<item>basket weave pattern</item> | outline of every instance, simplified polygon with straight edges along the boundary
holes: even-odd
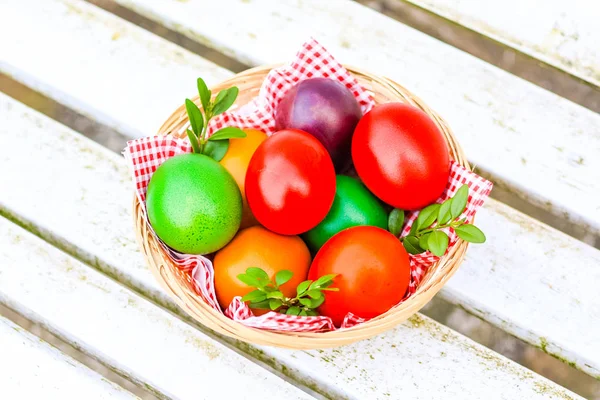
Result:
[[[468,243],[460,240],[436,263],[430,267],[413,295],[384,314],[351,328],[321,333],[307,332],[278,332],[251,328],[230,319],[212,308],[196,293],[190,274],[181,271],[170,259],[151,232],[138,199],[134,196],[134,221],[139,245],[150,269],[164,288],[180,307],[199,322],[216,332],[251,343],[295,349],[308,349],[334,347],[365,339],[383,332],[406,320],[421,309],[435,295],[458,268],[464,258]],[[471,169],[463,152],[447,124],[421,100],[400,85],[386,78],[376,76],[350,67],[346,67],[373,96],[376,104],[391,102],[403,102],[418,107],[430,116],[440,129],[447,141],[451,157],[464,167]],[[256,97],[265,78],[271,69],[278,66],[262,66],[242,72],[212,88],[213,93],[234,85],[241,89],[235,105],[244,105]],[[176,137],[185,137],[185,129],[189,124],[185,107],[181,105],[160,128],[158,134],[163,135],[171,134]],[[199,105],[199,100],[197,96],[193,101]]]

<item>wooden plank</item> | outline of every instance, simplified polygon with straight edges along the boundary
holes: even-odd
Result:
[[[95,271],[85,266],[5,219],[0,218],[0,301],[48,329],[85,352],[101,360],[126,377],[139,382],[159,396],[182,398],[258,398],[266,393],[275,398],[310,398],[306,393],[293,391],[293,387],[222,346]],[[450,396],[459,394],[466,399],[477,399],[490,391],[501,392],[508,398],[546,399],[551,398],[579,398],[573,394],[425,317],[416,316],[407,323],[376,338],[336,349],[316,351],[291,351],[265,347],[253,351],[276,358],[278,363],[294,373],[308,374],[316,390],[335,398],[395,397],[401,393],[416,398],[425,393],[443,393]],[[462,368],[451,368],[459,362]]]
[[[130,137],[140,137],[154,134],[173,110],[181,104],[186,97],[194,95],[196,78],[201,74],[208,83],[214,84],[228,77],[231,73],[171,43],[96,7],[79,0],[7,0],[0,2],[0,36],[12,39],[3,41],[0,56],[0,71],[44,94]]]
[[[120,4],[204,44],[252,65],[279,62],[290,59],[300,44],[310,36],[316,37],[343,62],[397,80],[422,98],[448,121],[473,163],[497,182],[524,199],[558,216],[579,224],[588,225],[591,231],[600,234],[600,205],[593,199],[600,190],[600,158],[596,157],[600,150],[600,115],[586,109],[460,51],[349,0],[317,1],[223,0],[216,2],[165,0],[115,0]],[[222,29],[223,15],[235,22]]]
[[[533,57],[543,61],[596,86],[600,86],[600,52],[597,45],[597,39],[600,35],[600,30],[597,22],[600,17],[600,8],[597,2],[586,0],[565,1],[561,0],[547,0],[542,3],[535,0],[515,0],[482,2],[477,0],[403,0],[455,22]],[[400,0],[390,0],[391,4]]]
[[[75,249],[78,255],[114,276],[119,274],[119,279],[175,311],[179,312],[151,279],[133,239],[130,219],[131,187],[123,160],[105,149],[10,99],[0,97],[0,117],[4,122],[5,129],[0,128],[0,149],[8,149],[7,144],[12,141],[17,149],[0,151],[0,163],[20,172],[18,176],[0,178],[0,213],[21,222],[58,245],[71,251]],[[230,343],[250,355],[280,370],[302,384],[333,398],[362,398],[409,391],[416,396],[424,391],[444,388],[448,393],[466,393],[466,398],[479,398],[486,393],[486,385],[506,385],[508,398],[535,398],[537,391],[548,383],[521,367],[422,316],[417,316],[409,322],[382,336],[340,349],[321,351],[297,352],[249,346],[238,342]],[[32,180],[40,183],[29,187],[15,183]],[[432,383],[431,376],[439,377],[438,385]],[[39,207],[39,200],[43,195],[45,207]],[[19,132],[18,138],[10,137],[15,130]],[[491,284],[491,280],[482,280],[481,285]],[[417,364],[427,365],[427,373],[422,369]],[[587,297],[582,300],[582,308],[587,305]],[[461,368],[453,367],[460,358]],[[481,385],[470,385],[474,381],[486,383]],[[595,321],[580,321],[591,326]],[[43,137],[37,138],[39,130],[44,132]],[[471,261],[470,268],[478,267]],[[63,207],[67,198],[69,206]]]
[[[137,399],[137,397],[88,368],[10,321],[0,316],[0,389],[3,398],[12,399],[82,399]]]
[[[75,347],[103,363],[113,370],[162,398],[195,399],[257,399],[268,393],[276,399],[308,399],[313,398],[275,375],[188,325],[168,312],[156,306],[93,269],[88,267],[4,218],[0,218],[0,302],[50,331]]]

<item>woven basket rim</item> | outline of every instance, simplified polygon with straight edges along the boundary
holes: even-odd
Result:
[[[468,243],[460,239],[439,261],[432,265],[415,293],[406,300],[388,311],[368,321],[349,328],[323,332],[280,332],[249,327],[235,321],[216,311],[190,289],[191,280],[171,262],[164,250],[150,233],[148,224],[144,217],[138,198],[134,195],[133,214],[137,240],[149,268],[161,285],[180,307],[201,324],[221,334],[250,343],[297,349],[313,349],[339,346],[374,336],[394,327],[414,315],[437,293],[456,271],[464,258]],[[377,103],[392,101],[399,101],[417,106],[430,116],[444,135],[450,150],[450,156],[469,171],[471,169],[463,151],[446,122],[419,98],[399,84],[388,78],[375,75],[354,67],[344,65],[373,95]],[[235,104],[244,104],[254,97],[269,71],[283,64],[273,64],[260,66],[246,70],[212,87],[213,93],[235,84],[240,88],[240,95]],[[183,104],[168,118],[158,131],[159,135],[171,134],[177,137],[183,137],[188,118]],[[199,98],[196,96],[191,100],[200,106]]]

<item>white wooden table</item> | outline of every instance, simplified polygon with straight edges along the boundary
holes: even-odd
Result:
[[[0,302],[159,398],[194,399],[261,399],[267,392],[270,398],[417,399],[521,399],[578,398],[575,394],[420,314],[383,335],[342,348],[312,351],[293,351],[249,345],[219,337],[190,321],[162,291],[145,266],[134,239],[130,214],[132,186],[123,158],[4,94],[0,94]],[[343,62],[390,77],[410,88],[448,120],[474,165],[515,195],[564,219],[587,227],[592,235],[600,232],[600,116],[349,0],[278,0],[117,0],[121,5],[250,66],[287,60],[305,39],[312,34]],[[198,75],[213,85],[233,73],[83,0],[3,0],[0,6],[0,72],[129,138],[153,134],[165,118],[192,92]],[[486,246],[472,246],[462,267],[439,296],[594,377],[600,378],[600,251],[551,228],[497,201],[490,200],[478,215],[478,223],[489,237]],[[413,1],[563,69],[594,86],[600,83],[597,45],[598,5],[581,0],[574,6],[556,0],[523,31],[492,8],[474,5],[496,1]],[[136,397],[0,317],[0,391],[6,399],[132,398]],[[553,40],[555,26],[577,27],[580,40]],[[517,0],[525,23],[537,0]]]

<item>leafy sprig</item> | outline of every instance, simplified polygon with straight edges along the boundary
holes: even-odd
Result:
[[[465,219],[458,219],[466,208],[468,199],[468,185],[464,184],[458,190],[454,196],[440,204],[432,204],[421,210],[408,235],[400,239],[409,254],[419,254],[428,250],[436,256],[442,256],[447,250],[449,243],[449,237],[442,229],[452,228],[460,239],[473,243],[484,243],[486,239],[485,234],[473,224],[467,224]],[[397,236],[401,233],[404,220],[404,210],[395,209],[389,215],[388,224],[390,232]]]
[[[225,127],[215,132],[208,138],[208,128],[210,120],[214,117],[226,111],[232,106],[236,99],[239,92],[238,88],[234,86],[219,92],[213,101],[211,92],[202,78],[198,78],[197,84],[200,101],[202,106],[202,110],[190,99],[185,99],[185,105],[191,129],[187,129],[187,134],[194,152],[195,153],[204,154],[218,161],[224,157],[229,147],[229,139],[234,138],[242,138],[246,137],[246,133],[240,129],[235,127]]]
[[[339,291],[339,289],[331,287],[333,281],[337,274],[331,274],[325,275],[315,280],[307,280],[302,282],[296,287],[296,297],[287,297],[281,292],[280,287],[291,279],[294,274],[288,270],[282,270],[277,273],[273,282],[268,275],[263,269],[255,267],[249,267],[244,274],[240,274],[236,277],[243,283],[256,289],[242,297],[242,301],[248,301],[251,308],[262,309],[266,309],[289,315],[306,316],[319,316],[316,310],[325,300],[325,296],[324,291]]]

